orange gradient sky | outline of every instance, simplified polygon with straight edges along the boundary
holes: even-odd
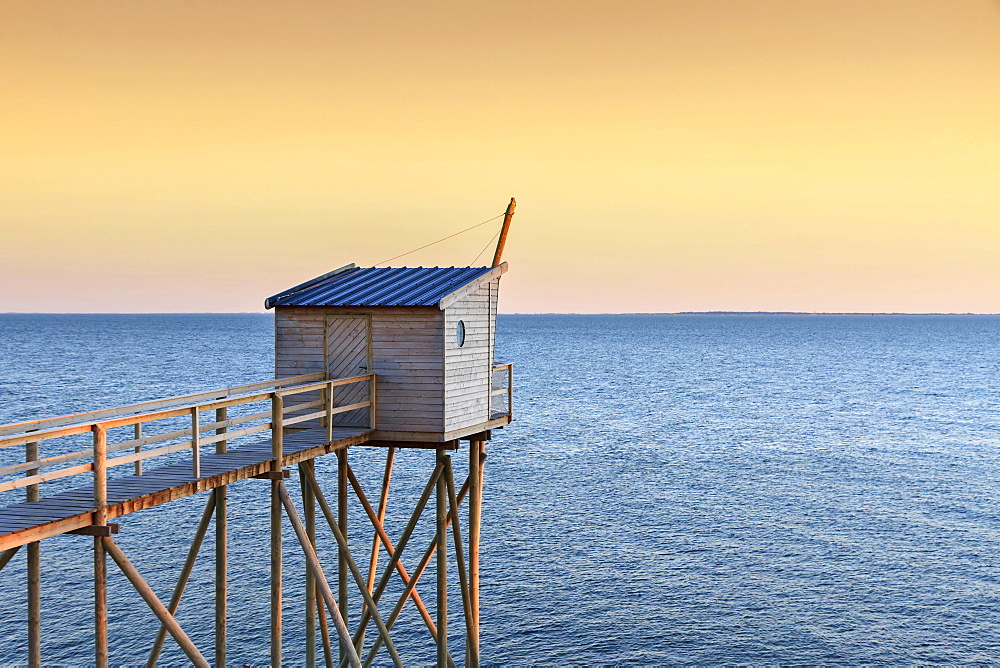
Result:
[[[261,311],[265,296],[351,261],[367,266],[500,213],[511,195],[519,202],[505,257],[512,265],[503,282],[502,312],[610,312],[727,310],[1000,312],[1000,4],[994,0],[860,0],[393,2],[6,2],[0,8],[0,312]],[[498,228],[486,226],[404,259],[408,265],[467,265]]]

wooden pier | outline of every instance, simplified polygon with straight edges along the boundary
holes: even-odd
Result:
[[[40,565],[42,540],[65,533],[90,534],[94,539],[95,665],[106,666],[112,657],[107,640],[107,555],[121,569],[163,624],[158,638],[151,639],[149,665],[154,665],[169,633],[195,666],[226,665],[227,580],[237,575],[227,571],[226,486],[250,478],[268,478],[271,486],[271,665],[278,667],[290,652],[298,664],[317,665],[320,644],[324,664],[370,665],[383,646],[395,665],[404,665],[389,633],[408,599],[414,603],[437,646],[439,665],[456,665],[448,650],[447,553],[451,549],[459,566],[466,648],[465,665],[478,664],[478,551],[486,430],[469,436],[470,477],[457,489],[450,458],[460,442],[387,442],[379,439],[371,399],[344,405],[335,403],[335,390],[365,384],[368,397],[375,397],[376,374],[336,379],[310,374],[82,414],[0,427],[0,448],[23,447],[28,461],[0,469],[0,491],[26,489],[26,501],[0,509],[0,569],[27,545],[28,665],[41,666]],[[158,598],[113,539],[118,528],[110,519],[207,491],[210,495],[172,598],[167,603]],[[215,648],[196,648],[173,616],[211,521],[216,525]],[[400,447],[428,448],[434,456],[429,478],[402,534],[393,541],[383,526],[395,452]],[[281,526],[290,522],[307,561],[306,648],[282,649],[282,563]],[[386,464],[376,509],[349,465],[349,447],[364,445],[385,448]],[[371,525],[373,552],[355,560],[347,544],[346,504],[352,489]],[[403,563],[403,551],[433,495],[437,534],[410,572]],[[338,564],[323,566],[315,552],[317,507],[338,543]],[[332,453],[338,458],[338,482],[332,502],[328,502],[314,473],[314,459]],[[415,587],[435,552],[438,556],[435,614],[431,615]],[[345,623],[351,579],[366,603],[354,632]],[[295,466],[302,486],[303,518],[298,512],[284,483]],[[392,575],[401,577],[405,593],[388,608],[380,600]],[[367,426],[335,426],[335,416],[363,410],[370,416]],[[91,448],[66,453],[52,446],[81,434],[91,439]],[[500,365],[495,395],[510,395],[510,365]],[[70,488],[41,496],[39,486],[59,480],[69,480]],[[364,658],[365,631],[373,622],[377,636]],[[509,411],[488,421],[493,428],[510,421]],[[460,521],[459,505],[469,498],[468,521]],[[378,549],[387,554],[388,564],[378,572]],[[145,466],[167,457],[177,460],[162,466]],[[121,466],[128,466],[126,475],[110,475]],[[42,450],[60,453],[40,458]]]

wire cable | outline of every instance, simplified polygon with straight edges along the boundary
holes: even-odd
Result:
[[[492,244],[498,237],[501,233],[502,229],[495,234],[491,238],[480,252],[472,262],[470,263],[469,267],[475,266],[476,263],[483,254]]]
[[[427,244],[388,259],[377,263],[373,266],[378,266],[411,254],[429,247],[484,225],[504,216],[505,212],[500,214],[482,222],[459,231]]]

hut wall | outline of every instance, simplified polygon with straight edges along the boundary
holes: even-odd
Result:
[[[383,307],[369,311],[372,315],[372,342],[373,368],[377,376],[377,424],[380,432],[428,432],[439,433],[443,431],[444,397],[444,330],[443,315],[437,307]]]
[[[446,309],[444,314],[445,348],[445,431],[451,431],[483,423],[489,421],[490,383],[495,323],[495,296],[498,291],[499,278],[489,283],[482,284],[479,288]],[[459,348],[456,338],[456,327],[460,319],[465,324],[465,344]]]
[[[443,315],[436,307],[390,307],[368,308],[326,307],[277,307],[276,312],[276,377],[285,377],[325,370],[326,315],[368,314],[371,318],[371,333],[372,369],[377,375],[377,425],[380,432],[418,432],[441,433],[444,429],[444,338]],[[390,438],[399,434],[385,434]]]

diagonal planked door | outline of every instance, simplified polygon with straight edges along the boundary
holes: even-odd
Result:
[[[327,378],[331,379],[351,377],[370,373],[371,365],[370,340],[370,318],[366,315],[328,315],[326,320],[325,359]],[[342,406],[368,401],[368,383],[361,382],[334,388],[334,406]],[[368,426],[368,407],[334,415],[334,424],[340,426]]]

